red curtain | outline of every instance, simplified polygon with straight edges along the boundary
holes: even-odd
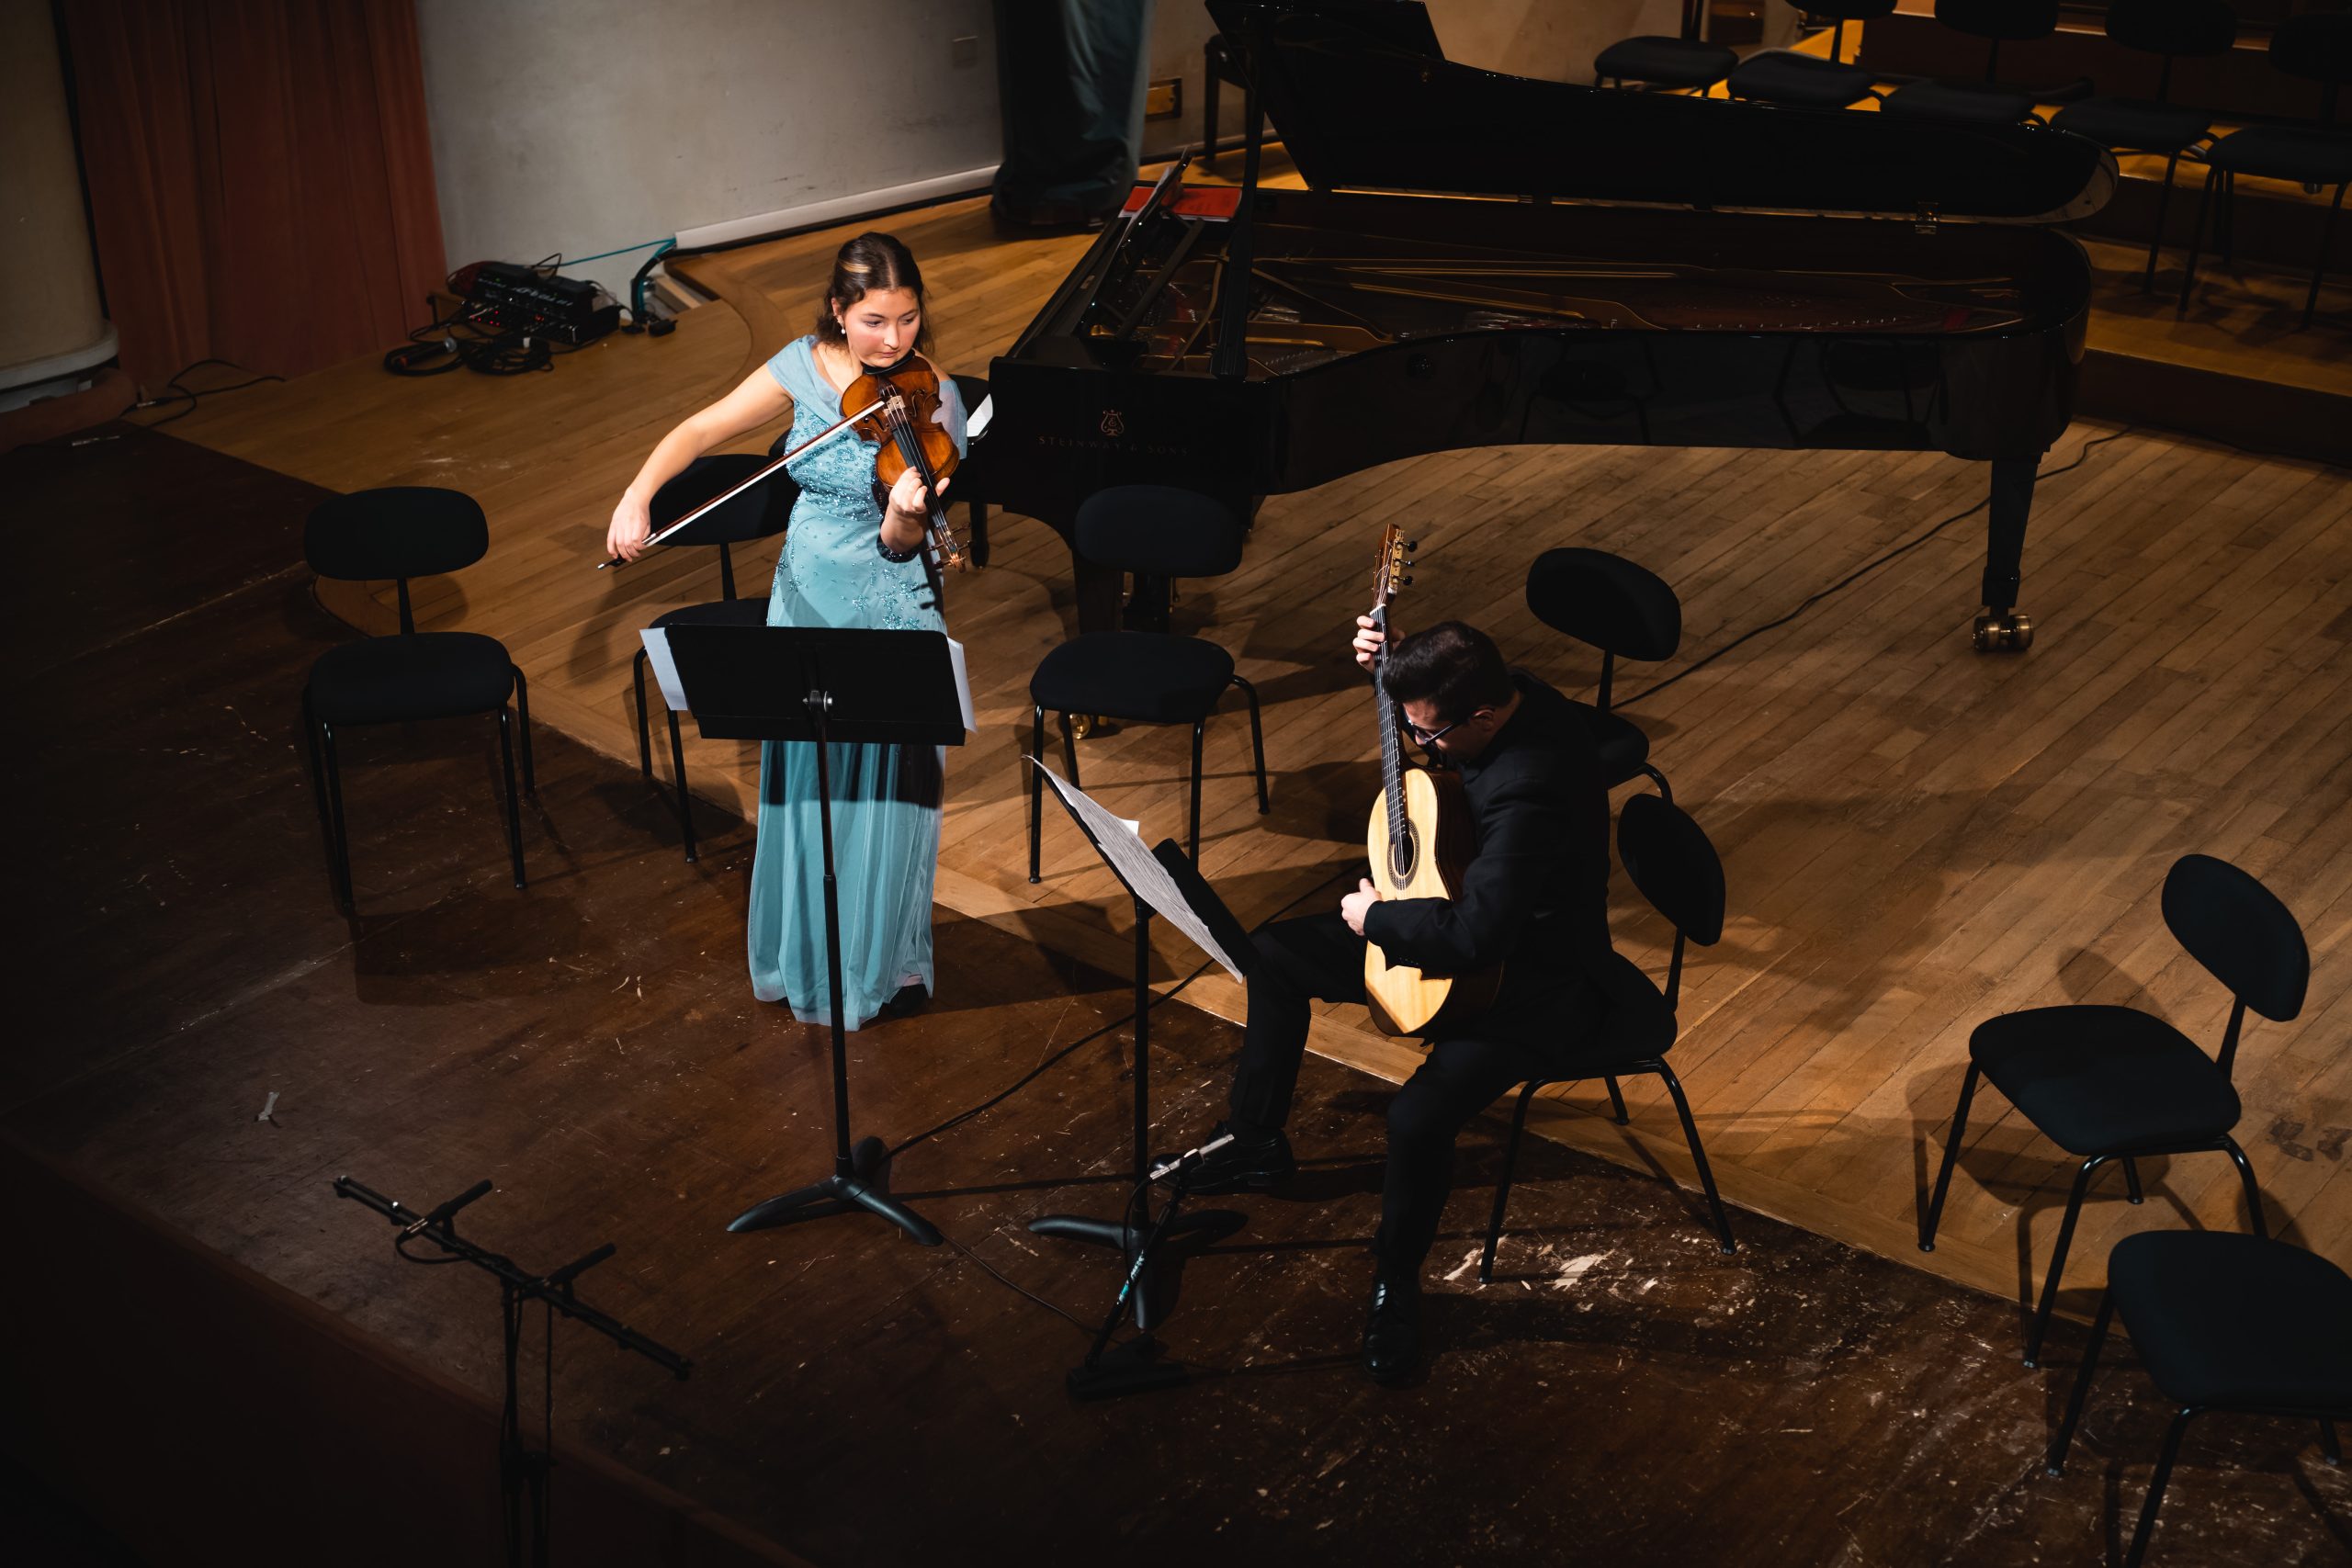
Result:
[[[412,0],[77,0],[62,8],[77,94],[77,129],[89,186],[100,274],[125,368],[151,389],[191,362],[211,356],[277,375],[294,376],[392,343],[431,318],[426,296],[447,272],[434,181],[417,28]]]

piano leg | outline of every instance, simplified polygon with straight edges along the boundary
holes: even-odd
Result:
[[[1973,643],[1978,651],[2023,651],[2031,646],[2033,632],[2031,618],[2014,608],[2021,581],[2022,549],[2032,498],[2039,458],[1996,458],[1992,461],[1986,561],[1982,593],[1984,609],[1973,623]]]

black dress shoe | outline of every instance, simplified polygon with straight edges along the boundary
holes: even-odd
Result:
[[[1186,1181],[1186,1191],[1195,1195],[1212,1195],[1248,1190],[1265,1190],[1284,1183],[1295,1174],[1296,1163],[1285,1135],[1279,1129],[1270,1134],[1252,1137],[1237,1134],[1232,1142],[1201,1158],[1192,1168]],[[1210,1144],[1232,1130],[1227,1122],[1220,1122],[1202,1142]],[[1154,1166],[1164,1165],[1176,1156],[1170,1155],[1155,1155]]]
[[[1401,1382],[1415,1369],[1419,1358],[1419,1323],[1420,1292],[1417,1279],[1396,1280],[1382,1279],[1375,1282],[1363,1342],[1363,1361],[1368,1374],[1376,1382],[1387,1386]]]

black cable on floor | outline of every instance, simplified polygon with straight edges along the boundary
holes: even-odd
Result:
[[[1950,526],[1986,509],[1990,498],[1939,521],[1914,538],[1865,563],[1835,582],[1813,593],[1786,614],[1750,630],[1703,655],[1690,664],[1630,697],[1620,699],[1611,706],[1620,708],[1651,697],[1756,637],[1795,620],[1814,605],[1845,589],[1870,573],[1928,542]],[[2077,457],[2061,468],[2036,475],[2037,483],[2066,473],[2080,466],[2092,449],[2134,433],[2139,427],[2127,425],[2110,434],[2086,442]]]

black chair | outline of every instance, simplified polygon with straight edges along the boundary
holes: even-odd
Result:
[[[1545,1084],[1604,1077],[1617,1125],[1629,1121],[1617,1079],[1650,1072],[1661,1077],[1675,1104],[1724,1253],[1736,1247],[1684,1090],[1664,1057],[1677,1039],[1679,991],[1687,941],[1711,946],[1721,938],[1726,897],[1721,861],[1704,832],[1688,815],[1661,797],[1638,793],[1627,800],[1619,817],[1618,849],[1629,876],[1647,901],[1672,922],[1676,933],[1663,993],[1634,963],[1614,953],[1604,987],[1613,1007],[1600,1037],[1578,1046],[1571,1069],[1524,1084],[1517,1099],[1479,1269],[1480,1281],[1489,1283],[1529,1102]]]
[[[1875,95],[1873,73],[1862,66],[1841,62],[1843,28],[1848,21],[1867,21],[1892,14],[1896,0],[1805,0],[1802,10],[1834,18],[1831,56],[1826,59],[1789,51],[1764,51],[1742,62],[1728,78],[1728,91],[1733,97],[1802,107],[1841,108]]]
[[[2050,1475],[2061,1475],[2111,1318],[2120,1316],[2152,1382],[2177,1408],[2164,1441],[2125,1560],[2125,1568],[2140,1564],[2185,1431],[2193,1417],[2212,1410],[2317,1420],[2323,1451],[2332,1464],[2343,1460],[2334,1422],[2352,1419],[2352,1278],[2330,1260],[2281,1241],[2228,1233],[2147,1232],[2127,1236],[2112,1249],[2106,1289],[2048,1466]]]
[[[2089,97],[2062,107],[2051,122],[2054,129],[2086,137],[2112,150],[2164,154],[2167,161],[2150,241],[2143,287],[2152,289],[2175,171],[2181,155],[2207,139],[2212,116],[2207,110],[2169,101],[2170,78],[2174,59],[2211,57],[2226,53],[2234,43],[2236,14],[2224,0],[2113,0],[2105,12],[2105,34],[2119,45],[2161,57],[2154,99],[2103,96]]]
[[[2242,174],[2298,183],[2312,193],[2332,184],[2336,189],[2322,231],[2301,325],[2312,324],[2335,221],[2352,177],[2352,129],[2334,126],[2338,89],[2352,80],[2352,14],[2295,16],[2280,22],[2273,32],[2267,59],[2278,71],[2324,84],[2318,125],[2269,125],[2251,127],[2222,137],[2207,153],[2208,173],[2201,196],[2177,309],[2187,309],[2203,242],[2205,221],[2217,177],[2222,185],[2220,229],[2226,258],[2233,246],[2235,176]]]
[[[1699,32],[1706,13],[1706,0],[1683,0],[1680,36],[1643,35],[1621,40],[1603,50],[1594,60],[1594,86],[1609,80],[1622,85],[1628,81],[1703,93],[1729,76],[1738,62],[1736,53],[1727,47],[1700,39]]]
[[[1539,556],[1529,570],[1524,592],[1529,607],[1546,625],[1602,651],[1602,664],[1595,702],[1579,705],[1592,728],[1610,787],[1645,773],[1670,802],[1671,791],[1665,775],[1648,761],[1649,740],[1641,729],[1611,708],[1614,667],[1618,657],[1656,661],[1671,657],[1679,647],[1682,621],[1679,599],[1662,579],[1622,557],[1590,548],[1559,547]]]
[[[2000,124],[2040,119],[2034,109],[2041,93],[1997,80],[1999,51],[2003,41],[2031,41],[2054,33],[2058,16],[2058,0],[1935,0],[1934,17],[1941,26],[1988,41],[1987,60],[1982,79],[1941,79],[1915,82],[1899,87],[1884,98],[1883,111],[1894,115],[1977,124]],[[2087,82],[2065,89],[2075,96],[2088,90]]]
[[[1919,1240],[1920,1250],[1930,1252],[1979,1076],[1995,1084],[2041,1133],[2084,1160],[2074,1179],[2023,1359],[2036,1365],[2090,1178],[2109,1161],[2122,1161],[2131,1202],[2143,1201],[2135,1156],[2224,1151],[2238,1169],[2254,1232],[2267,1235],[2256,1179],[2232,1133],[2242,1113],[2231,1076],[2246,1010],[2281,1022],[2298,1016],[2303,1003],[2311,967],[2304,935],[2291,912],[2254,876],[2214,857],[2191,853],[2174,863],[2162,887],[2162,917],[2182,947],[2231,991],[2235,999],[2216,1061],[2169,1023],[2132,1008],[2068,1004],[2004,1014],[1979,1024],[1969,1041],[1970,1060]]]
[[[429,487],[398,487],[362,491],[323,501],[306,520],[304,558],[320,577],[349,581],[396,581],[400,632],[338,646],[313,661],[301,699],[302,722],[314,790],[339,907],[351,908],[353,897],[336,744],[336,728],[496,713],[504,774],[506,818],[514,886],[525,886],[513,738],[514,716],[520,716],[524,795],[535,795],[526,679],[498,639],[467,632],[420,633],[416,628],[408,580],[459,570],[486,556],[489,540],[485,513],[472,498],[456,491]]]
[[[785,530],[798,488],[787,473],[780,473],[719,507],[664,542],[663,548],[689,546],[718,547],[722,598],[668,611],[650,624],[658,630],[684,626],[764,626],[769,597],[738,598],[730,546],[775,536]],[[648,509],[656,531],[752,475],[771,460],[755,454],[729,454],[697,459],[657,491]],[[678,714],[665,709],[675,791],[674,807],[687,863],[697,861]],[[648,656],[640,644],[631,662],[641,775],[652,783],[646,677]]]
[[[1258,694],[1236,671],[1231,655],[1216,644],[1198,637],[1155,632],[1114,631],[1080,635],[1053,649],[1039,664],[1029,685],[1034,705],[1033,756],[1045,754],[1045,712],[1057,709],[1067,772],[1073,785],[1079,784],[1079,764],[1069,715],[1074,712],[1164,725],[1193,726],[1189,849],[1198,858],[1204,724],[1228,686],[1240,688],[1248,700],[1260,813],[1270,810]],[[1220,576],[1239,565],[1245,530],[1242,522],[1219,502],[1195,492],[1156,485],[1128,485],[1098,491],[1080,505],[1075,522],[1078,552],[1097,564],[1162,578]],[[1033,769],[1030,781],[1029,881],[1040,881],[1043,778]]]

